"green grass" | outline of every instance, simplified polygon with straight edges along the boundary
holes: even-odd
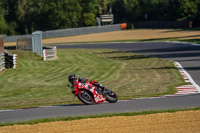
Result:
[[[164,110],[158,110],[150,111],[134,112],[117,113],[102,114],[94,115],[78,116],[63,117],[51,118],[42,119],[26,121],[14,122],[0,123],[0,127],[6,126],[21,125],[32,125],[40,123],[54,122],[59,121],[67,121],[78,120],[90,118],[101,118],[106,117],[123,116],[132,116],[145,115],[161,113],[174,113],[179,111],[183,111],[200,110],[200,108],[189,108],[187,109],[180,109]]]
[[[28,51],[11,51],[18,54],[18,65],[17,69],[9,69],[0,75],[0,109],[22,108],[43,106],[46,105],[59,105],[75,103],[81,103],[78,99],[74,97],[67,85],[68,83],[67,79],[69,74],[75,74],[79,77],[87,77],[90,79],[88,80],[95,79],[99,81],[116,92],[119,96],[119,99],[123,99],[140,97],[157,96],[167,94],[171,94],[176,92],[176,85],[184,84],[184,80],[175,67],[172,62],[166,60],[139,55],[132,53],[118,51],[114,50],[98,49],[93,50],[85,49],[67,49],[63,50],[58,50],[58,59],[50,61],[42,61],[41,58]]]

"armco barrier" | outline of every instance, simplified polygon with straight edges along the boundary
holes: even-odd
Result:
[[[60,37],[72,36],[77,35],[90,34],[95,33],[108,32],[113,31],[117,31],[121,30],[120,24],[116,24],[114,25],[98,26],[89,27],[77,28],[73,28],[61,30],[57,30],[47,31],[43,32],[43,39],[49,38]]]
[[[49,60],[53,60],[57,58],[57,49],[54,45],[54,47],[43,47],[43,59],[44,61]]]
[[[121,29],[121,24],[115,24],[111,25],[99,26],[86,27],[78,28],[74,28],[58,30],[44,31],[42,34],[42,38],[45,39],[49,38],[62,37],[78,35],[89,34],[96,33],[107,32],[116,31],[120,31]],[[16,39],[20,37],[24,38],[28,37],[32,37],[33,36],[29,34],[29,35],[12,36],[10,36],[6,37],[4,41],[7,42],[15,42],[18,40]]]
[[[4,40],[4,42],[16,42],[18,38],[21,38],[32,37],[32,35],[18,35],[16,36],[7,36]]]

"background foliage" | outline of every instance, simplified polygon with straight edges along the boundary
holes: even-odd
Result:
[[[112,7],[112,11],[115,17],[115,23],[126,22],[142,21],[179,20],[187,20],[185,19],[198,20],[200,17],[200,0],[0,0],[0,34],[5,34],[9,35],[18,34],[26,34],[31,33],[36,30],[43,30],[41,31],[49,30],[78,27],[91,26],[97,25],[96,18],[100,15],[108,13],[110,7]]]

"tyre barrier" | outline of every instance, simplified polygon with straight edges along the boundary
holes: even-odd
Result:
[[[17,54],[13,54],[13,67],[14,69],[17,68],[17,64],[18,58]]]
[[[53,60],[57,58],[57,47],[55,46],[53,47],[43,47],[43,60],[45,61],[49,60]]]
[[[13,68],[13,69],[17,68],[17,64],[18,58],[17,54],[11,54],[7,51],[5,51],[5,68],[9,69],[7,68]]]
[[[0,55],[0,72],[2,72],[5,68],[5,60],[4,53],[3,53],[1,54]]]

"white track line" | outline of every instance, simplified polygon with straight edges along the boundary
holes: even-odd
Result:
[[[174,63],[175,65],[178,69],[180,73],[181,73],[185,80],[185,82],[189,82],[193,85],[185,85],[180,87],[185,88],[189,88],[187,87],[193,88],[197,88],[195,89],[199,92],[197,93],[200,93],[200,89],[199,85],[197,85],[188,72],[184,69],[180,63],[176,62]],[[181,88],[179,87],[181,86],[177,87],[177,88]]]

